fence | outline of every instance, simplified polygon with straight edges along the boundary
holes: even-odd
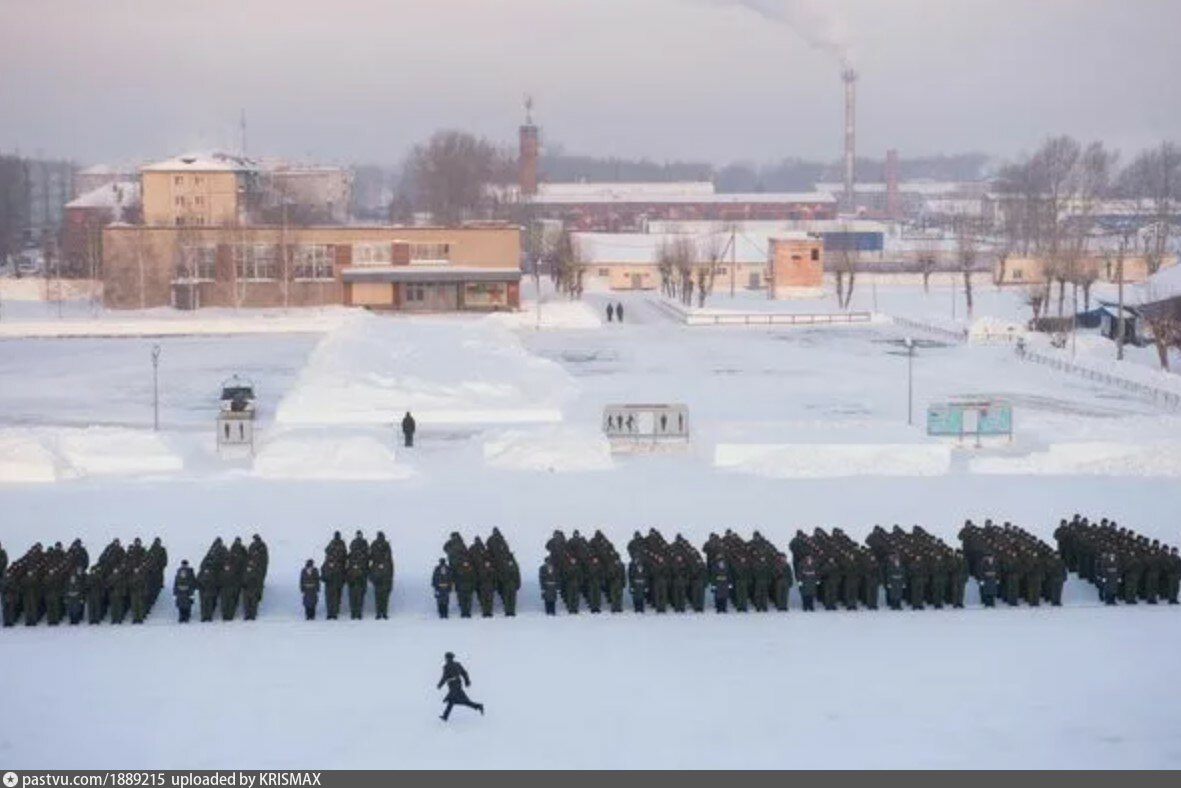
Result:
[[[1181,409],[1181,393],[1171,391],[1099,371],[1067,361],[1028,350],[1021,344],[1017,344],[1016,354],[1019,358],[1070,374],[1137,394],[1161,406],[1173,409]]]
[[[731,313],[702,313],[690,311],[662,299],[648,299],[652,304],[683,324],[691,326],[707,325],[820,325],[870,323],[873,315],[868,312],[826,313],[812,313],[804,314],[769,312]]]
[[[969,332],[965,329],[954,330],[921,321],[901,317],[893,316],[892,321],[897,325],[917,331],[935,335],[956,342],[967,342]]]

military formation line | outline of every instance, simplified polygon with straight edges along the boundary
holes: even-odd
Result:
[[[1147,538],[1104,518],[1096,523],[1076,514],[1055,529],[1056,548],[1016,525],[966,522],[957,535],[962,547],[955,548],[922,528],[875,527],[861,545],[839,528],[798,531],[789,542],[790,558],[756,530],[749,540],[730,530],[710,534],[700,551],[679,533],[670,542],[656,529],[635,533],[626,545],[627,561],[600,530],[587,539],[576,529],[569,536],[557,529],[546,543],[546,556],[538,571],[538,586],[546,615],[556,615],[560,603],[567,613],[621,613],[629,597],[634,613],[703,612],[711,593],[715,612],[787,610],[796,585],[803,610],[877,609],[882,598],[889,609],[963,608],[968,582],[975,580],[982,605],[1061,605],[1064,584],[1070,572],[1093,584],[1105,604],[1177,603],[1181,582],[1181,558],[1178,549]],[[115,538],[92,565],[82,541],[45,548],[38,542],[12,564],[0,547],[0,596],[4,625],[101,623],[144,622],[163,587],[168,554],[158,537],[147,548],[137,537],[126,547]],[[210,546],[196,571],[183,559],[175,575],[173,590],[180,623],[189,622],[196,598],[202,622],[234,619],[240,606],[246,620],[256,618],[263,597],[269,561],[268,547],[257,533],[247,546],[239,536],[227,547],[219,536]],[[328,619],[338,619],[346,589],[350,619],[362,619],[368,588],[372,584],[374,617],[387,620],[394,581],[394,562],[390,544],[380,530],[371,544],[359,530],[347,546],[338,530],[326,546],[321,567],[309,558],[298,577],[306,618],[315,619],[322,589]],[[472,617],[474,601],[483,617],[493,617],[498,597],[505,616],[515,616],[521,581],[519,565],[503,534],[495,527],[485,541],[476,536],[469,546],[458,532],[450,534],[431,580],[439,617],[448,618],[453,594],[462,618]]]

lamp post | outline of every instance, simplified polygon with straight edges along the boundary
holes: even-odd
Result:
[[[903,341],[907,350],[908,364],[908,426],[913,426],[913,361],[914,357],[915,343],[912,338],[908,337]]]
[[[158,386],[158,373],[159,359],[161,352],[161,348],[159,344],[153,344],[151,351],[151,357],[153,368],[153,404],[154,412],[153,427],[154,431],[158,431],[159,427]]]

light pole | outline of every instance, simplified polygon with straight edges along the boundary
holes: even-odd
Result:
[[[907,350],[908,364],[908,426],[913,426],[913,364],[915,345],[913,338],[907,337],[905,340],[905,346]]]
[[[161,348],[159,344],[153,344],[151,352],[151,357],[153,368],[153,400],[154,416],[153,427],[154,431],[158,431],[159,427],[158,386],[158,373],[159,359],[161,352]]]

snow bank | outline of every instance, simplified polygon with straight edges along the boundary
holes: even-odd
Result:
[[[88,428],[13,428],[0,430],[0,482],[48,482],[79,477],[170,473],[183,470],[184,460],[156,433],[120,428],[92,427]]]
[[[394,450],[391,446],[370,435],[332,435],[296,430],[286,432],[266,442],[255,457],[253,468],[255,475],[269,479],[310,480],[357,480],[376,481],[404,479],[414,475],[411,469],[396,462]]]
[[[1023,336],[1026,332],[1024,325],[1011,321],[988,316],[974,320],[969,328],[969,342],[974,343],[980,343],[1013,341],[1018,337]]]
[[[935,476],[944,474],[949,470],[952,447],[947,445],[907,444],[718,444],[715,450],[714,466],[757,475],[784,478],[812,478],[868,475]]]
[[[63,459],[78,476],[117,474],[139,474],[175,472],[183,468],[183,459],[173,452],[158,433],[112,428],[88,428],[64,431],[58,436],[58,448]]]
[[[542,302],[540,313],[540,327],[559,329],[594,329],[601,328],[603,324],[597,312],[588,305],[580,301],[565,300],[547,301]],[[492,324],[513,329],[533,329],[539,326],[537,302],[525,302],[519,312],[500,312],[487,316],[486,321]]]
[[[495,434],[485,442],[483,448],[485,463],[491,467],[514,470],[541,470],[567,472],[610,470],[613,466],[609,443],[603,435],[595,431],[564,426],[557,426],[530,430],[506,430]]]
[[[25,309],[18,312],[17,319],[0,322],[0,338],[211,336],[247,334],[323,333],[337,327],[349,315],[345,309],[273,310],[202,310],[198,312],[167,309],[155,309],[138,312],[103,311],[93,314],[87,305],[73,301],[69,311],[60,319],[52,308]]]
[[[321,340],[294,386],[277,407],[276,422],[289,425],[361,424],[393,425],[409,410],[421,424],[452,424],[561,421],[560,407],[577,390],[572,378],[557,364],[528,353],[514,333],[487,320],[469,321],[417,318],[409,319],[357,314]]]
[[[57,464],[54,455],[33,431],[25,429],[0,429],[0,483],[39,483],[56,481],[58,475]]]
[[[1014,457],[983,457],[974,459],[970,464],[972,473],[1016,475],[1089,475],[1181,477],[1181,442],[1168,441],[1139,444],[1129,444],[1110,442],[1086,442],[1053,444],[1045,451]]]

